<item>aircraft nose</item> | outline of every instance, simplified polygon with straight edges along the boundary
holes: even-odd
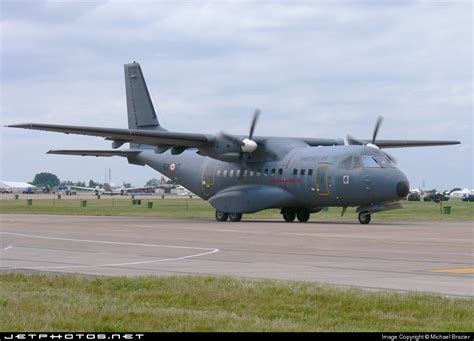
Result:
[[[402,198],[408,195],[409,191],[409,185],[407,181],[399,181],[396,187],[396,191],[398,196],[401,198]]]
[[[403,198],[407,196],[409,192],[409,183],[407,177],[398,168],[397,170],[398,174],[397,179],[396,191],[397,195],[401,198]]]

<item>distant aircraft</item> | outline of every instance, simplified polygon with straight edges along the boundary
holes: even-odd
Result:
[[[111,182],[111,172],[110,168],[107,177],[107,171],[105,177],[105,181],[102,188],[99,186],[93,187],[69,186],[70,188],[74,189],[78,189],[84,191],[90,191],[95,193],[95,195],[123,195],[135,192],[146,191],[154,189],[150,186],[135,187],[131,187],[119,186]]]
[[[271,208],[279,208],[285,221],[290,222],[297,218],[302,222],[308,221],[311,213],[316,213],[326,207],[342,207],[342,216],[348,207],[357,207],[358,219],[361,224],[368,224],[373,213],[400,208],[399,200],[407,196],[409,189],[408,179],[395,165],[395,159],[380,149],[385,148],[432,146],[459,144],[459,141],[389,140],[376,140],[382,120],[381,116],[377,121],[371,139],[363,140],[348,136],[344,139],[253,136],[260,110],[255,111],[248,136],[239,136],[221,132],[217,134],[187,133],[167,131],[159,123],[139,64],[135,62],[124,66],[128,117],[128,129],[29,123],[9,125],[10,127],[103,137],[111,141],[113,150],[50,150],[48,154],[55,154],[105,157],[116,156],[126,157],[130,164],[149,166],[182,185],[211,204],[216,210],[217,221],[240,221],[243,213],[251,213]],[[124,143],[130,143],[130,148],[118,150]],[[289,124],[289,130],[298,129]]]
[[[184,187],[179,185],[176,188],[177,195],[182,196],[188,196],[193,194]]]

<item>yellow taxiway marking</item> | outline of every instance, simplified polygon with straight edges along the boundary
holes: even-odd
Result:
[[[455,268],[451,269],[445,269],[431,270],[431,272],[444,273],[448,273],[463,274],[467,274],[474,273],[474,268]]]

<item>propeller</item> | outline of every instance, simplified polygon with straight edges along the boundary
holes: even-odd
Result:
[[[257,143],[253,140],[252,139],[253,135],[259,116],[261,112],[259,109],[256,109],[253,115],[253,116],[248,137],[241,140],[237,137],[221,131],[220,134],[233,141],[239,144],[240,144],[240,148],[242,153],[250,153],[254,152],[257,148],[258,147]]]
[[[372,138],[371,142],[368,143],[357,139],[348,134],[346,137],[346,140],[349,145],[362,145],[366,146],[380,150],[380,149],[381,148],[376,145],[376,138],[381,125],[383,121],[383,117],[382,116],[378,116],[374,129]],[[396,164],[397,162],[395,158],[389,154],[385,152],[381,151],[392,163]]]

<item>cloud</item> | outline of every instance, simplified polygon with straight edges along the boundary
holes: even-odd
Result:
[[[360,137],[370,136],[376,117],[381,114],[386,118],[380,134],[381,138],[461,139],[463,146],[395,152],[400,162],[414,179],[427,175],[442,188],[457,185],[472,186],[472,162],[472,5],[470,1],[445,2],[403,1],[384,2],[370,1],[273,2],[249,1],[202,2],[108,1],[95,2],[19,1],[2,1],[1,32],[1,111],[3,123],[30,121],[119,127],[127,124],[122,64],[136,60],[140,62],[162,122],[167,128],[182,131],[214,133],[220,130],[246,134],[253,109],[258,106],[264,112],[255,133],[265,135],[343,137],[347,133]],[[61,169],[60,157],[41,156],[33,168],[22,159],[24,143],[31,144],[27,155],[37,155],[48,147],[37,141],[54,141],[60,147],[109,146],[99,139],[58,135],[50,140],[47,133],[33,135],[29,132],[7,133],[3,128],[3,177],[21,176],[27,179],[45,164]],[[149,174],[122,161],[115,173],[130,181],[131,173],[140,185]],[[440,165],[438,158],[429,158],[433,153],[450,153],[450,166]],[[73,166],[71,177],[87,179],[92,173]],[[83,163],[80,158],[65,157],[71,165]],[[108,162],[91,159],[89,165]],[[443,172],[431,172],[440,167],[445,167]],[[468,155],[460,148],[471,148]]]

